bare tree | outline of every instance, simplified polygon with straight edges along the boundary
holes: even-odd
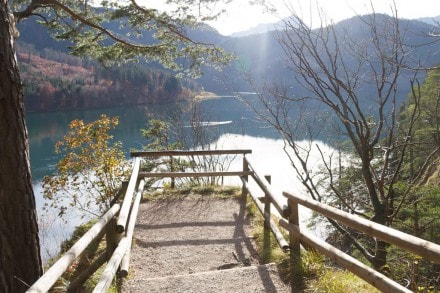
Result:
[[[367,16],[360,16],[346,21],[344,25],[326,24],[323,18],[320,28],[311,29],[297,15],[284,22],[284,30],[278,34],[277,38],[284,51],[286,59],[285,64],[294,78],[286,87],[282,85],[268,86],[261,90],[260,99],[265,110],[261,116],[278,130],[285,142],[285,149],[300,180],[311,197],[320,201],[325,201],[349,212],[391,227],[396,216],[401,210],[410,191],[439,150],[434,149],[411,177],[404,175],[404,163],[407,159],[414,124],[419,114],[420,96],[416,88],[420,67],[413,53],[415,46],[406,43],[406,34],[411,34],[402,25],[394,9],[392,17],[374,13]],[[336,222],[330,222],[346,239],[348,249],[354,247],[376,269],[386,273],[387,257],[387,243],[376,239],[369,239],[344,227]],[[408,93],[401,88],[412,88],[412,97],[415,105],[405,129],[400,128],[397,120],[399,103]],[[315,141],[322,138],[330,128],[333,138],[327,140],[336,151],[326,154]],[[401,180],[407,180],[406,190],[397,194],[396,185]],[[312,169],[319,161],[319,173]],[[307,137],[308,143],[297,142]]]
[[[209,110],[202,106],[203,101],[196,100],[189,102],[181,103],[174,108],[171,113],[157,114],[149,113],[148,116],[152,118],[149,122],[150,126],[149,130],[141,130],[149,142],[144,148],[148,150],[154,149],[158,150],[179,149],[212,150],[222,148],[215,142],[224,132],[223,125],[211,120],[213,118]],[[169,171],[191,171],[195,172],[214,171],[224,171],[228,170],[236,155],[229,155],[227,156],[193,156],[185,158],[166,158],[165,161],[159,160],[153,164],[155,168],[162,166]],[[223,184],[223,178],[215,177],[179,178],[176,180],[176,184],[180,185],[196,183],[198,185],[216,185]],[[160,141],[163,143],[151,143],[151,141]]]

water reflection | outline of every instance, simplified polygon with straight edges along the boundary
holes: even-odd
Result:
[[[170,104],[112,108],[95,110],[39,113],[32,113],[27,115],[27,122],[30,141],[30,152],[32,173],[34,181],[39,181],[46,175],[50,174],[54,171],[54,167],[59,158],[54,152],[54,144],[68,132],[68,124],[75,119],[79,119],[89,122],[96,120],[103,114],[111,117],[119,116],[119,127],[113,131],[115,141],[121,141],[127,154],[132,149],[141,149],[145,142],[139,130],[146,127],[148,120],[152,118],[165,120],[176,123],[190,123],[190,104],[186,102],[179,102]],[[217,140],[220,135],[225,133],[244,134],[257,137],[263,137],[278,138],[278,134],[272,129],[256,118],[255,113],[234,96],[228,96],[215,99],[205,100],[200,103],[201,121],[205,123],[220,122],[215,125],[204,125],[217,127],[217,131],[212,131],[211,142]]]

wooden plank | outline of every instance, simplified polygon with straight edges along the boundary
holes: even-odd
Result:
[[[49,268],[47,272],[34,283],[26,292],[31,293],[43,292],[47,292],[53,285],[57,280],[66,270],[73,262],[85,249],[103,230],[107,224],[117,213],[120,209],[120,204],[116,204],[110,208],[103,217],[86,232],[61,258],[54,264]]]
[[[126,237],[128,238],[128,244],[127,249],[122,259],[121,268],[119,274],[120,277],[127,277],[128,275],[129,266],[131,250],[132,242],[133,235],[137,217],[139,206],[141,200],[145,182],[144,180],[141,180],[138,186],[138,190],[131,211],[127,231]]]
[[[137,181],[140,167],[140,158],[135,158],[133,164],[132,172],[131,175],[121,208],[121,210],[117,222],[116,229],[118,233],[124,232],[126,226],[132,200],[136,186]]]
[[[301,244],[300,239],[297,234],[290,232],[289,234],[290,252],[290,256],[291,280],[291,284],[292,292],[303,292],[305,288],[304,283],[302,270],[301,251]],[[289,217],[289,224],[290,224],[297,228],[299,233],[299,211],[298,204],[292,200],[288,200],[288,204],[290,212]]]
[[[310,234],[299,230],[298,226],[291,224],[286,219],[279,219],[279,225],[286,229],[302,242],[319,251],[333,260],[337,263],[377,288],[384,292],[404,292],[408,293],[413,291],[406,288],[382,274],[371,268],[354,258],[337,249],[324,241]]]
[[[121,260],[127,249],[128,243],[128,237],[123,237],[119,243],[118,247],[117,247],[107,265],[97,285],[93,291],[93,293],[106,293],[108,290],[112,282],[121,261]]]
[[[246,158],[246,155],[244,155],[242,161],[242,171],[246,172],[250,171],[249,168]],[[247,196],[247,188],[245,188],[245,183],[243,183],[242,187],[242,191],[241,195],[243,200],[246,200]],[[247,175],[245,175],[240,178],[247,183],[249,180],[249,176]]]
[[[250,167],[251,171],[253,171],[252,176],[256,182],[263,191],[264,193],[269,195],[271,199],[271,201],[277,209],[280,214],[284,217],[288,217],[290,212],[287,205],[283,203],[277,198],[274,195],[274,191],[273,193],[272,188],[265,178],[260,176],[256,171],[256,170],[253,165],[250,161],[248,157],[244,157],[247,162],[249,167]]]
[[[130,153],[132,157],[150,157],[175,156],[193,156],[216,155],[230,155],[245,154],[249,154],[253,151],[249,149],[232,149],[230,150],[183,150],[161,151],[135,151]]]
[[[252,175],[252,172],[250,171],[245,172],[241,171],[215,171],[213,172],[141,172],[139,173],[139,177],[143,178],[147,177],[154,178],[158,178],[177,177],[181,178],[186,177],[209,177],[216,176],[220,177],[227,176],[243,176]]]
[[[373,237],[376,237],[386,242],[397,246],[405,250],[420,256],[435,263],[440,263],[440,245],[434,243],[391,228],[368,220],[355,215],[344,212],[340,210],[311,199],[297,196],[284,192],[283,195],[292,200],[300,204],[320,213],[325,216],[333,219],[341,223]]]

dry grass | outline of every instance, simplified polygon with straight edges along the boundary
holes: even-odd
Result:
[[[142,200],[143,202],[151,200],[175,199],[190,198],[203,196],[207,196],[217,198],[236,198],[241,196],[241,188],[236,186],[220,186],[210,185],[198,186],[188,185],[176,189],[166,188],[153,192],[145,193]]]
[[[302,271],[305,279],[306,287],[304,292],[335,293],[345,292],[370,293],[381,292],[363,280],[350,272],[336,267],[322,255],[314,251],[308,251],[302,250]],[[263,218],[253,203],[248,203],[248,212],[253,215],[254,235],[258,251],[264,263],[273,262],[277,264],[279,272],[282,274],[281,278],[286,282],[290,280],[291,270],[289,260],[289,254],[284,252],[279,248],[274,236],[271,233],[269,243],[265,243],[263,223]],[[286,233],[285,238],[289,238]]]

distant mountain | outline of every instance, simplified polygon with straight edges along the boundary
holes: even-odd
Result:
[[[429,17],[419,18],[418,20],[426,23],[432,25],[440,26],[440,14],[439,16],[433,17]]]
[[[295,80],[295,75],[286,66],[285,54],[276,39],[274,30],[261,33],[234,37],[223,36],[210,27],[206,26],[201,30],[189,30],[189,35],[198,41],[202,41],[218,45],[235,54],[238,58],[235,62],[225,67],[221,73],[210,68],[205,68],[205,74],[198,81],[206,90],[220,93],[227,91],[246,91],[254,89],[246,80],[244,72],[247,72],[247,76],[252,78],[254,85],[259,86],[274,81],[281,82],[290,86],[297,96],[305,94]],[[405,43],[409,45],[414,44],[428,44],[427,46],[415,47],[411,53],[415,62],[421,61],[428,65],[440,64],[440,57],[438,43],[434,43],[428,35],[433,26],[423,21],[401,19],[402,34],[405,38]],[[54,41],[50,38],[45,29],[31,23],[26,26],[21,27],[21,42],[33,44],[37,50],[48,48],[67,52],[67,44]],[[367,42],[371,37],[364,21],[359,17],[354,17],[335,24],[336,33],[344,38],[358,43]],[[408,82],[403,82],[399,94],[401,100],[405,99],[410,91]],[[367,97],[375,94],[370,85],[364,84],[362,89]],[[389,16],[383,15],[376,15],[377,24],[385,23]],[[160,69],[159,64],[143,64],[151,69]],[[270,26],[264,25],[253,32],[270,28]],[[145,33],[145,39],[151,38],[151,33]],[[386,30],[386,27],[381,28],[379,24],[378,30]]]
[[[229,36],[234,37],[236,38],[239,37],[243,37],[253,35],[266,33],[279,29],[280,25],[280,23],[266,23],[262,24],[259,24],[256,26],[244,31],[234,33]]]
[[[48,49],[68,54],[71,43],[64,41],[59,41],[54,39],[43,25],[37,23],[38,17],[32,17],[19,23],[17,27],[20,32],[20,36],[16,43],[21,44],[28,44],[34,47],[38,51],[43,51]],[[188,35],[195,40],[215,44],[221,44],[230,37],[220,35],[213,27],[203,24],[196,30],[189,30]],[[164,71],[171,75],[175,73],[164,68],[157,62],[145,62],[142,61],[139,63],[151,70],[155,70],[156,69]],[[121,29],[115,21],[107,23],[108,28],[122,35],[126,33],[124,28]],[[153,32],[144,32],[143,37],[137,41],[151,44]],[[224,87],[219,87],[218,82],[214,82],[212,86],[208,80],[207,82],[207,88],[216,90],[220,90]]]
[[[246,30],[234,33],[229,36],[233,37],[242,37],[259,34],[267,33],[273,31],[282,29],[284,25],[284,22],[289,19],[287,18],[284,19],[278,22],[272,23],[263,23]],[[420,21],[428,24],[438,26],[440,27],[440,14],[439,16],[433,17],[426,17],[415,19],[416,21]]]

